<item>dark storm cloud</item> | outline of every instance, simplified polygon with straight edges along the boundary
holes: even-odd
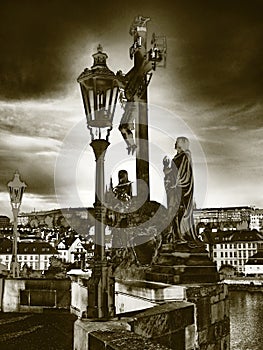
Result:
[[[219,100],[224,97],[228,102],[238,102],[240,98],[257,96],[262,88],[263,36],[261,16],[263,8],[263,4],[258,1],[249,2],[244,0],[224,1],[197,0],[193,1],[135,2],[129,4],[118,1],[113,3],[105,2],[99,4],[89,1],[56,0],[43,2],[29,1],[2,1],[0,5],[1,20],[0,25],[0,39],[1,43],[0,70],[1,82],[0,93],[3,98],[23,98],[60,93],[65,88],[64,84],[71,78],[69,57],[76,42],[85,35],[87,39],[94,33],[103,35],[105,39],[110,37],[116,41],[127,31],[134,15],[142,13],[151,16],[154,24],[159,23],[159,28],[168,36],[170,66],[175,73],[176,83],[185,97],[207,100]]]
[[[0,44],[1,48],[0,61],[0,75],[1,79],[0,96],[4,99],[21,99],[31,97],[40,97],[44,95],[52,95],[61,93],[65,87],[63,85],[69,78],[70,74],[68,58],[71,52],[71,46],[85,33],[87,38],[94,32],[98,33],[110,31],[111,23],[114,19],[107,14],[108,7],[95,5],[89,1],[80,1],[74,2],[67,0],[38,2],[40,1],[0,1]]]
[[[258,1],[197,1],[191,2],[192,6],[187,6],[188,2],[180,8],[178,14],[174,13],[175,30],[171,34],[175,34],[176,41],[173,47],[174,60],[170,63],[176,65],[177,56],[181,65],[175,70],[177,82],[184,97],[190,99],[194,97],[198,101],[203,100],[204,102],[217,101],[224,103],[234,103],[238,104],[245,99],[255,101],[261,96],[263,85],[263,26],[261,16],[263,8],[263,4]]]

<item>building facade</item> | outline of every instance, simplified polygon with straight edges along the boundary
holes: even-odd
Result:
[[[35,242],[18,242],[17,251],[17,256],[19,264],[21,269],[26,265],[34,270],[38,270],[43,271],[48,269],[50,264],[48,260],[52,257],[59,257],[58,251],[47,242],[41,242],[37,241]],[[11,269],[12,255],[12,241],[6,238],[2,238],[0,241],[0,262],[6,266],[9,270]]]
[[[88,258],[90,258],[94,255],[93,250],[93,243],[89,243],[83,242],[78,236],[77,238],[73,237],[71,238],[64,238],[57,246],[57,250],[62,261],[69,263],[82,262],[83,267],[86,267],[84,266]]]
[[[263,241],[263,237],[258,231],[254,230],[239,230],[231,231],[219,231],[210,235],[210,244],[208,244],[208,248],[210,253],[211,258],[216,262],[218,271],[222,266],[233,266],[237,273],[245,273],[245,267],[247,262],[249,258],[256,254]]]
[[[263,231],[263,209],[254,209],[256,210],[252,212],[250,218],[250,230],[255,229],[259,231]]]
[[[241,206],[239,207],[232,207],[212,208],[194,209],[194,220],[196,228],[197,228],[198,234],[202,234],[202,233],[206,227],[214,228],[217,230],[227,231],[230,230],[245,230],[250,229],[251,214],[254,212],[254,208],[247,206]]]

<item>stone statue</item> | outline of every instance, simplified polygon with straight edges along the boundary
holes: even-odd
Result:
[[[167,195],[167,200],[168,214],[172,221],[170,232],[172,243],[189,243],[196,244],[201,243],[196,233],[193,217],[193,197],[194,183],[191,154],[189,148],[189,140],[185,137],[178,137],[175,144],[175,148],[177,153],[171,161],[167,156],[163,160],[164,169],[163,170],[165,175],[164,179],[164,183]]]
[[[113,188],[113,192],[115,196],[115,198],[121,201],[126,202],[130,201],[130,200],[132,197],[132,185],[131,187],[132,182],[128,180],[128,172],[125,170],[120,170],[118,173],[118,178],[119,182],[118,185]]]

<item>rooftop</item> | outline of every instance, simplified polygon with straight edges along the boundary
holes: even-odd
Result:
[[[37,241],[33,242],[18,242],[17,251],[18,254],[37,254],[41,255],[41,254],[45,255],[50,254],[58,254],[57,250],[51,246],[48,242],[41,241]],[[11,254],[12,252],[12,242],[10,239],[4,238],[0,238],[0,254]]]

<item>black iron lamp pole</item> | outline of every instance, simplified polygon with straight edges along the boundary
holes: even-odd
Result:
[[[107,67],[106,61],[108,57],[102,50],[102,48],[99,44],[97,53],[93,54],[94,63],[91,69],[85,69],[78,78],[81,90],[87,122],[87,126],[90,131],[92,140],[90,144],[95,154],[96,165],[95,204],[94,202],[95,214],[95,241],[94,262],[93,271],[89,287],[88,313],[88,317],[97,318],[106,318],[114,315],[113,289],[112,284],[109,280],[110,276],[108,272],[109,268],[105,255],[105,217],[104,196],[105,191],[104,178],[104,163],[106,150],[110,144],[108,140],[112,126],[113,118],[118,98],[119,88],[117,76]]]

